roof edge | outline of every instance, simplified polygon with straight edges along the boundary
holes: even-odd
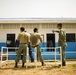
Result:
[[[0,20],[76,20],[76,18],[0,18]]]

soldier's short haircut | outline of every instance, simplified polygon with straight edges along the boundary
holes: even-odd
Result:
[[[60,26],[62,29],[62,23],[58,23],[57,26]]]
[[[20,30],[23,31],[26,29],[23,27],[21,27]]]
[[[38,29],[39,28],[34,28],[33,32],[34,31],[35,33]]]

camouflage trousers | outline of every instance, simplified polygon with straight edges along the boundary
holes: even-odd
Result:
[[[62,54],[62,63],[66,62],[66,57],[65,52],[66,46],[61,46]],[[59,48],[59,52],[60,54],[60,50]]]
[[[37,54],[40,60],[40,62],[43,62],[43,58],[42,58],[40,46],[38,46],[40,45],[36,46],[37,52]],[[33,48],[35,48],[34,46]]]
[[[26,57],[27,45],[28,44],[21,44],[20,43],[19,48],[17,52],[17,55],[15,61],[15,62],[19,62],[19,60],[22,53],[23,55],[23,57],[22,62],[25,63]]]

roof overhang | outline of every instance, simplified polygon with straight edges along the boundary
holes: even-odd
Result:
[[[76,23],[76,18],[0,18],[0,23]]]

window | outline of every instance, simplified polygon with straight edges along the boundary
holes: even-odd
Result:
[[[66,42],[75,42],[76,41],[75,38],[75,33],[66,33]]]

